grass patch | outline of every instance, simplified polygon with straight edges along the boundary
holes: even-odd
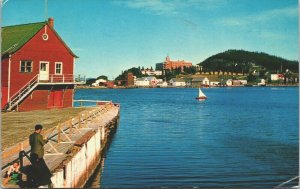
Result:
[[[55,126],[59,123],[66,121],[78,115],[78,113],[83,111],[87,108],[67,108],[63,109],[58,109],[44,110],[25,112],[15,112],[1,113],[1,150],[3,150],[18,143],[28,139],[29,135],[34,131],[34,126],[38,123],[43,125],[44,130],[51,128]]]

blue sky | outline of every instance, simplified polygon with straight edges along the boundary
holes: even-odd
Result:
[[[135,66],[155,67],[155,63],[162,62],[168,54],[174,60],[187,60],[195,64],[200,62],[212,55],[230,49],[242,49],[252,51],[264,52],[292,60],[298,60],[298,0],[292,0],[126,0],[48,0],[47,17],[53,17],[55,21],[55,29],[69,46],[80,58],[76,60],[76,74],[86,75],[88,77],[96,77],[100,75],[106,75],[111,79],[119,75],[121,71]],[[2,26],[45,21],[45,7],[44,0],[8,0],[2,8]]]

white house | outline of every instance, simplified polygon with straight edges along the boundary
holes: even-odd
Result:
[[[247,84],[247,80],[238,80],[234,79],[236,80],[229,79],[226,81],[226,85],[229,86],[239,86],[246,85]]]
[[[146,77],[149,82],[149,85],[152,86],[156,86],[159,81],[158,81],[156,77],[152,76],[150,77]]]
[[[265,79],[261,79],[259,83],[258,82],[258,86],[265,86],[266,84],[266,83]]]
[[[271,79],[272,81],[283,80],[284,79],[284,75],[282,74],[271,74]]]
[[[157,75],[158,76],[162,75],[162,70],[151,70],[145,69],[147,70],[141,70],[142,74],[146,74],[150,76]]]
[[[158,82],[156,86],[161,87],[167,87],[168,86],[167,82],[163,81],[159,81],[161,82]]]
[[[171,86],[178,87],[186,86],[186,83],[184,79],[180,78],[172,78],[169,82]]]
[[[227,87],[228,86],[232,86],[232,79],[228,79],[226,82]]]
[[[239,80],[242,85],[247,85],[247,80]]]
[[[107,81],[103,79],[100,79],[96,80],[93,84],[92,82],[92,86],[99,86],[100,83],[106,83]]]
[[[150,83],[148,79],[146,78],[137,78],[135,81],[134,85],[140,87],[146,87],[150,85]]]

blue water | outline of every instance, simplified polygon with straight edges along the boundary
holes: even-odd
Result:
[[[93,99],[110,100],[121,103],[121,113],[120,124],[107,153],[100,183],[102,188],[167,187],[274,187],[284,181],[298,175],[298,144],[299,138],[298,121],[299,117],[298,98],[298,87],[251,87],[249,88],[211,88],[202,90],[210,98],[202,103],[194,99],[199,90],[190,88],[144,89],[84,89],[76,91],[75,99]]]

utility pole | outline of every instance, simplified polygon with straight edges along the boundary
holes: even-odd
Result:
[[[47,13],[47,0],[45,0],[45,21],[46,21],[48,16]]]

